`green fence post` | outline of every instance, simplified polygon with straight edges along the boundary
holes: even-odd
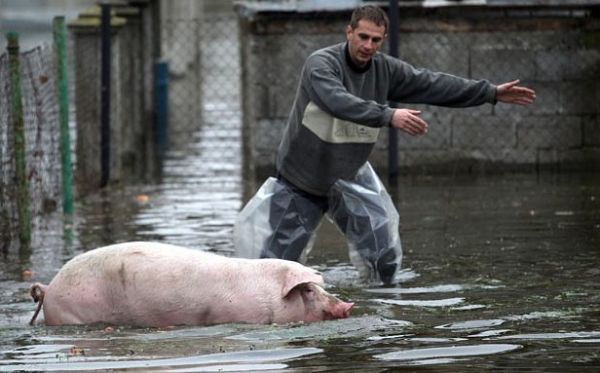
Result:
[[[28,184],[26,174],[26,164],[25,135],[22,100],[20,58],[18,34],[14,32],[10,32],[6,34],[8,43],[7,48],[9,56],[11,115],[14,134],[14,150],[17,198],[17,204],[19,227],[19,237],[22,248],[28,248],[31,240],[31,227],[29,207],[29,201]]]
[[[66,50],[66,36],[65,17],[60,16],[53,19],[53,35],[56,53],[57,75],[57,88],[59,108],[60,136],[60,145],[62,172],[63,210],[64,214],[71,216],[73,213],[73,176],[71,156],[71,144],[69,128],[69,105],[68,82],[68,75],[67,71],[68,64]]]

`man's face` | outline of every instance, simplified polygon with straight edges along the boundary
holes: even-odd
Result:
[[[378,26],[373,22],[365,20],[360,20],[356,28],[348,26],[346,30],[346,34],[348,43],[350,57],[356,65],[362,67],[366,65],[382,44],[386,35],[385,34],[385,26]]]

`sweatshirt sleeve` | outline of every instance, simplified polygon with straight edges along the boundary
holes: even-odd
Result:
[[[496,104],[496,86],[485,80],[471,80],[444,73],[436,72],[425,69],[417,69],[400,60],[391,58],[387,60],[391,65],[391,79],[389,94],[389,100],[406,103],[414,103],[453,107],[464,107],[475,106],[487,103]]]
[[[307,87],[310,99],[323,110],[335,117],[344,120],[371,127],[383,127],[388,125],[393,114],[393,109],[386,105],[378,103],[372,100],[366,100],[356,96],[349,92],[343,84],[341,78],[334,68],[322,66],[310,67],[306,70]]]

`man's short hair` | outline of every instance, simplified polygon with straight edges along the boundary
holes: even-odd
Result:
[[[365,20],[373,22],[376,26],[384,26],[386,35],[388,31],[389,20],[386,13],[380,8],[376,6],[372,5],[368,5],[357,8],[353,11],[350,23],[350,28],[355,29],[358,25],[359,20]]]

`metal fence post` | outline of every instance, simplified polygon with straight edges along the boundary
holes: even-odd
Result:
[[[156,131],[155,129],[156,137],[157,151],[159,159],[162,160],[168,144],[168,83],[169,74],[167,62],[157,62],[154,67],[155,93]]]
[[[71,143],[69,129],[69,106],[67,62],[65,38],[66,40],[65,17],[62,16],[53,18],[53,33],[56,52],[57,75],[57,88],[59,108],[60,134],[60,143],[62,178],[63,206],[63,212],[68,215],[73,215],[73,176],[71,156]]]
[[[14,149],[16,185],[18,218],[19,225],[18,229],[21,248],[28,248],[31,240],[31,227],[29,205],[29,199],[28,184],[26,174],[26,164],[25,133],[22,101],[20,57],[19,46],[19,38],[17,33],[9,32],[7,36],[9,60],[10,85],[11,89],[11,115],[14,134]]]
[[[101,136],[100,140],[101,144],[101,175],[100,188],[104,187],[108,184],[110,173],[110,114],[111,74],[111,24],[111,5],[104,2],[101,6],[101,125]]]
[[[388,181],[394,184],[397,180],[398,174],[398,131],[390,126],[388,133]],[[388,15],[390,23],[389,26],[389,54],[394,57],[399,57],[398,48],[398,26],[399,22],[398,15],[398,0],[390,0],[389,3]],[[393,108],[397,105],[394,103],[390,103]]]

